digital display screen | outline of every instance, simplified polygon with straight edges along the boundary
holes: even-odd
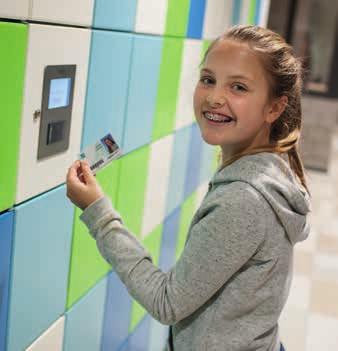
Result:
[[[70,94],[71,88],[71,78],[58,78],[56,79],[51,79],[50,84],[50,89],[48,105],[48,109],[52,109],[56,108],[65,107],[69,105]]]

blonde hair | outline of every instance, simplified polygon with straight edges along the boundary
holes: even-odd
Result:
[[[237,25],[230,28],[223,34],[215,39],[208,48],[200,65],[204,64],[208,54],[219,41],[224,40],[232,40],[247,44],[260,58],[267,73],[267,77],[270,87],[269,98],[277,98],[285,95],[288,99],[287,106],[278,119],[271,124],[269,145],[266,145],[236,154],[233,157],[222,164],[221,168],[226,166],[243,156],[264,152],[273,152],[281,154],[287,154],[290,167],[302,185],[310,195],[305,178],[305,173],[302,161],[298,150],[301,131],[302,119],[301,102],[302,80],[302,64],[300,60],[295,57],[292,47],[286,43],[284,39],[278,34],[268,29],[252,25]]]

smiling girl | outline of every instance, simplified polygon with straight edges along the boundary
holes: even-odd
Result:
[[[164,272],[154,265],[149,254],[131,233],[124,227],[123,221],[101,189],[86,163],[77,161],[70,168],[67,177],[67,194],[73,203],[83,210],[81,218],[88,227],[103,257],[112,265],[132,296],[157,320],[170,326],[168,349],[179,351],[278,351],[283,349],[279,336],[278,320],[288,296],[292,277],[293,248],[296,243],[305,239],[309,233],[308,214],[310,210],[310,198],[298,149],[301,127],[301,64],[294,56],[292,49],[278,34],[260,27],[239,25],[231,28],[213,42],[207,51],[201,65],[200,78],[194,93],[194,111],[203,139],[209,144],[221,146],[222,162],[209,183],[209,189],[192,220],[183,253],[170,272]],[[82,171],[84,178],[77,177]]]

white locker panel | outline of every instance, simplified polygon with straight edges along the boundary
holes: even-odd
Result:
[[[168,186],[170,174],[173,146],[174,135],[172,134],[155,142],[151,145],[147,183],[145,193],[145,198],[141,236],[143,238],[153,231],[157,225],[164,221],[166,201],[168,190]]]
[[[27,19],[29,14],[29,8],[30,0],[1,0],[0,3],[0,17],[5,18],[10,18]]]
[[[62,316],[50,327],[31,345],[25,351],[62,351],[63,346],[64,328],[65,317]]]
[[[197,83],[199,79],[199,64],[201,63],[202,41],[198,40],[186,39],[184,43],[183,57],[182,62],[180,79],[178,97],[176,112],[176,129],[179,129],[190,124],[195,121],[193,106],[193,94]]]
[[[58,23],[79,25],[84,26],[91,26],[92,24],[94,4],[94,0],[57,0],[59,1],[51,0],[32,0],[31,19],[37,21]]]
[[[48,190],[64,182],[67,170],[79,153],[81,138],[88,65],[90,41],[90,31],[86,29],[32,24],[29,28],[29,33],[23,105],[21,127],[17,187],[16,204]],[[35,111],[41,108],[44,68],[48,65],[67,65],[76,64],[75,84],[73,102],[69,143],[68,149],[63,152],[41,160],[37,160],[40,119],[34,120],[33,116]]]
[[[233,1],[237,0],[207,0],[205,13],[205,17],[203,31],[203,38],[208,39],[214,39],[223,33],[227,29],[231,26],[232,22]]]
[[[160,34],[164,34],[166,22],[167,9],[169,0],[138,0],[136,16],[135,28],[135,32],[141,33]]]
[[[264,27],[266,27],[268,22],[269,11],[270,7],[270,0],[262,0],[260,5],[259,14],[259,21],[258,25]]]

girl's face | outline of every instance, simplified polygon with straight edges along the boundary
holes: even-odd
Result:
[[[221,146],[224,160],[241,151],[247,150],[253,147],[269,143],[270,124],[278,117],[268,103],[268,93],[269,85],[265,78],[266,74],[259,59],[247,45],[230,40],[222,40],[215,45],[208,55],[200,73],[200,79],[195,89],[194,98],[194,112],[203,138],[208,144]]]

